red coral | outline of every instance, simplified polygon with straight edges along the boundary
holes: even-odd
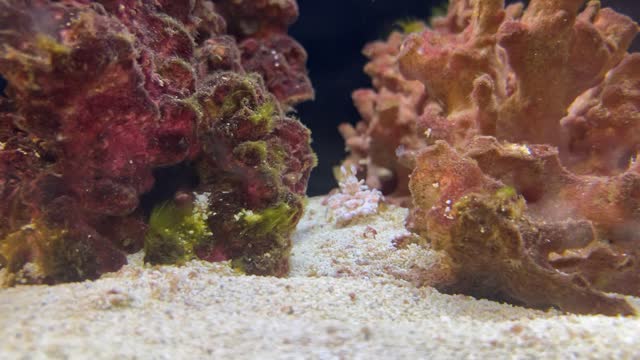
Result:
[[[262,74],[268,89],[276,96],[281,103],[292,106],[303,101],[313,99],[314,91],[306,74],[305,66],[307,58],[307,54],[303,47],[292,38],[286,34],[286,30],[298,17],[298,6],[295,0],[270,1],[266,0],[220,0],[215,2],[228,21],[230,32],[240,39],[239,47],[242,51],[242,64],[247,71],[254,71]]]
[[[126,261],[122,250],[135,251],[141,247],[145,229],[140,200],[142,195],[165,184],[155,184],[155,169],[182,164],[200,169],[199,189],[213,184],[212,178],[235,178],[245,183],[245,187],[231,187],[233,209],[268,209],[286,199],[299,213],[306,184],[314,159],[309,146],[309,134],[298,122],[287,118],[278,103],[262,85],[262,79],[247,74],[242,64],[242,52],[233,37],[225,34],[227,23],[257,15],[248,9],[237,17],[225,19],[224,5],[207,1],[49,1],[2,1],[0,8],[3,46],[0,50],[0,72],[9,81],[7,92],[11,100],[2,105],[3,148],[0,152],[3,182],[1,214],[5,224],[0,235],[13,238],[12,243],[0,241],[0,260],[15,274],[29,262],[41,266],[43,273],[25,280],[54,282],[96,277],[105,271],[115,270]],[[47,242],[46,238],[30,241],[26,225],[36,227],[39,234],[57,234],[80,245],[85,259],[74,268],[61,263],[54,271],[43,265],[48,261],[29,242]],[[243,141],[270,142],[269,151],[296,149],[295,155],[284,150],[261,166],[249,164],[236,167],[231,156]],[[264,28],[260,35],[265,42],[281,38],[294,17],[278,12],[269,21],[283,17],[282,27]],[[289,72],[308,84],[302,56]],[[258,271],[246,265],[247,271],[282,274],[283,269],[265,266]],[[11,249],[20,237],[24,254],[18,258]],[[242,245],[231,257],[242,258],[247,247]],[[246,178],[257,166],[266,175]],[[276,237],[288,238],[288,229],[280,229]],[[254,257],[261,257],[264,247],[250,251]],[[281,82],[279,93],[298,93],[288,89]],[[282,256],[286,255],[287,241],[281,241]],[[270,68],[257,63],[250,71]],[[220,235],[214,242],[224,242],[227,235]],[[280,130],[286,127],[292,129],[281,137]],[[212,86],[222,90],[214,93]]]

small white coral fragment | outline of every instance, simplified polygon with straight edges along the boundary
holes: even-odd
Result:
[[[376,214],[379,209],[380,202],[384,200],[382,193],[376,189],[370,189],[364,182],[364,180],[357,180],[355,166],[351,166],[349,172],[343,165],[340,170],[343,176],[339,183],[340,191],[326,198],[326,204],[328,208],[329,218],[334,219],[338,226],[343,226],[350,222],[353,218]]]

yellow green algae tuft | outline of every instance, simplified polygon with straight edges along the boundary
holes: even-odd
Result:
[[[396,26],[400,28],[404,34],[409,34],[421,32],[426,29],[426,25],[423,21],[416,19],[402,19],[395,22]]]
[[[153,209],[149,221],[149,228],[145,238],[144,246],[145,254],[145,262],[156,264],[177,264],[182,265],[195,257],[195,247],[214,236],[207,223],[210,213],[207,206],[206,194],[198,194],[193,204],[187,205],[179,205],[172,201],[165,202]]]
[[[268,153],[267,144],[265,141],[248,141],[240,144],[234,148],[233,153],[236,158],[240,159],[246,163],[253,163],[256,165],[261,163],[267,160]]]
[[[231,265],[237,271],[247,273],[264,275],[269,274],[280,276],[286,275],[288,271],[288,260],[290,252],[290,242],[289,235],[293,230],[302,211],[302,204],[289,204],[283,201],[259,211],[243,209],[234,215],[240,234],[244,237],[251,240],[256,252],[252,253],[246,253],[232,260]]]
[[[292,207],[284,201],[273,206],[260,211],[255,211],[243,209],[239,213],[235,215],[235,219],[243,225],[243,233],[250,233],[260,237],[270,233],[283,233],[289,228],[294,226],[293,220],[298,213],[298,209]]]
[[[267,101],[262,104],[258,106],[254,113],[249,116],[249,118],[253,123],[255,125],[266,124],[269,128],[272,119],[277,113],[277,107],[273,101]]]
[[[46,51],[52,54],[62,54],[66,55],[71,53],[71,48],[59,42],[51,36],[44,34],[37,34],[35,41],[37,47]]]
[[[9,281],[9,285],[24,283],[46,283],[52,281],[76,281],[89,277],[94,277],[96,264],[91,248],[88,243],[75,239],[67,230],[51,228],[41,223],[27,224],[20,229],[6,236],[0,243],[0,259],[12,275]]]
[[[235,113],[244,106],[246,106],[248,102],[246,96],[251,96],[253,92],[249,89],[243,89],[241,88],[233,92],[225,97],[221,107],[216,111],[219,111],[219,116],[227,117]]]
[[[514,188],[510,186],[504,186],[497,190],[495,196],[500,200],[505,201],[509,199],[517,196],[517,192],[516,192],[515,188]]]

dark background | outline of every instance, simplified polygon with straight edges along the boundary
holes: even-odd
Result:
[[[399,20],[416,19],[427,19],[435,6],[445,5],[447,1],[408,0],[299,0],[300,18],[290,29],[290,34],[304,46],[309,55],[308,67],[311,79],[316,91],[316,99],[297,106],[299,117],[312,131],[313,147],[318,156],[319,162],[312,174],[308,189],[309,196],[324,194],[336,186],[332,170],[346,156],[344,142],[336,129],[339,124],[345,122],[356,123],[360,118],[352,103],[351,92],[356,89],[370,86],[370,81],[363,68],[367,60],[360,52],[367,42],[386,38]]]
[[[370,81],[362,70],[366,60],[361,54],[362,47],[368,42],[386,37],[394,28],[397,20],[416,19],[427,19],[434,7],[444,5],[447,1],[411,0],[298,0],[301,14],[297,23],[291,28],[290,33],[306,48],[309,55],[308,65],[311,79],[316,90],[316,100],[298,105],[298,114],[303,122],[312,130],[314,142],[313,146],[319,158],[319,163],[312,175],[309,185],[309,195],[318,195],[326,193],[336,185],[332,175],[332,167],[338,164],[345,155],[343,140],[337,132],[337,126],[343,122],[356,123],[360,118],[351,102],[351,92],[356,89],[370,86]],[[640,20],[640,0],[602,0],[602,5],[612,7],[616,10],[630,16],[637,21]],[[637,39],[633,47],[635,51],[640,50],[640,39]],[[3,82],[0,76],[0,91],[3,87]]]

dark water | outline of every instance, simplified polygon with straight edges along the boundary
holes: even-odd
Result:
[[[356,89],[370,86],[370,80],[363,71],[366,59],[360,52],[367,42],[385,38],[394,28],[394,24],[399,20],[412,18],[424,19],[429,16],[433,7],[441,5],[442,1],[384,0],[332,0],[328,1],[300,0],[300,20],[289,30],[293,37],[303,44],[309,55],[308,64],[312,81],[316,90],[316,101],[298,105],[300,118],[313,132],[313,146],[319,157],[318,167],[313,172],[308,191],[309,195],[317,195],[326,193],[336,185],[332,173],[332,167],[338,164],[345,156],[343,140],[337,131],[337,126],[344,122],[357,122],[359,116],[352,104],[351,92]]]

